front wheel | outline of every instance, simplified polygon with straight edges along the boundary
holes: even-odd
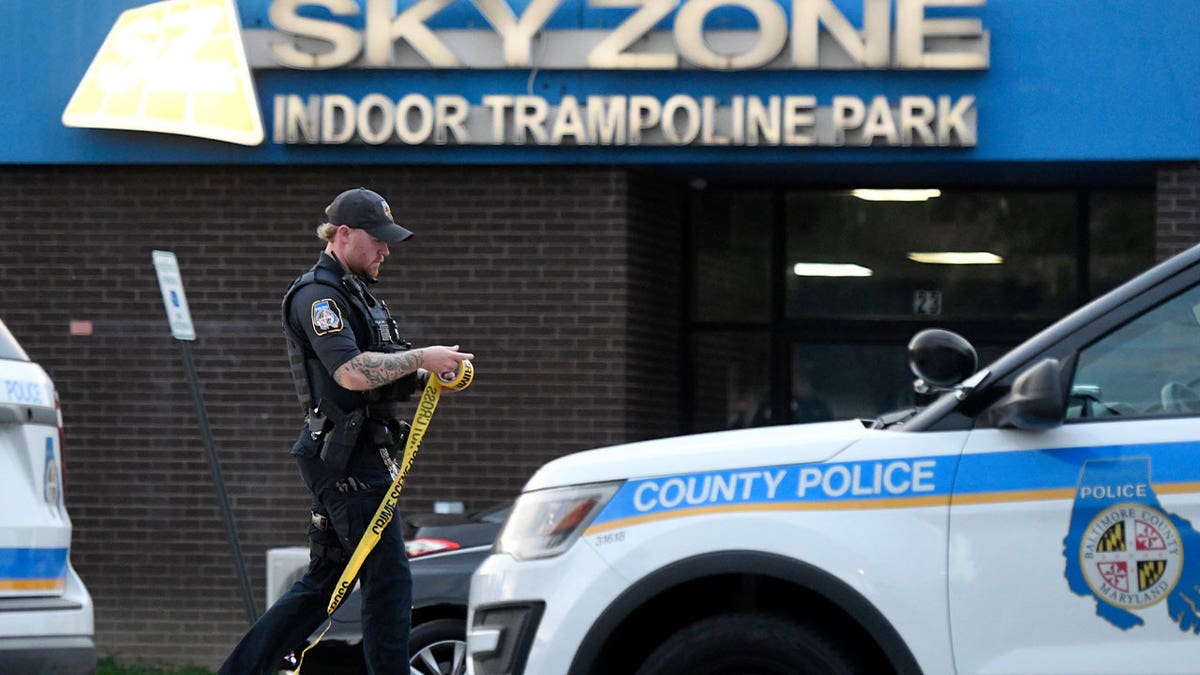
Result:
[[[761,612],[734,612],[708,617],[687,626],[669,637],[649,655],[635,675],[851,675],[857,672],[854,661],[843,648],[803,623],[787,617]]]
[[[466,622],[456,619],[439,619],[416,626],[412,629],[409,640],[410,660],[410,675],[463,675],[466,670]]]

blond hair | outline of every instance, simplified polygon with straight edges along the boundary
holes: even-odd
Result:
[[[318,226],[316,231],[318,237],[327,242],[332,242],[339,226],[327,222]]]

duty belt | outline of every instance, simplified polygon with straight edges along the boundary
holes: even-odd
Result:
[[[398,402],[386,401],[382,402],[370,403],[366,405],[367,417],[378,420],[388,420],[398,418],[403,414],[406,406],[406,402]]]
[[[318,440],[331,423],[335,423],[347,413],[339,410],[333,405],[327,403],[310,409],[306,413],[305,422],[313,439]],[[401,402],[379,402],[367,404],[363,407],[366,418],[383,421],[398,419],[402,413],[405,404]]]
[[[315,512],[311,512],[311,524],[320,531],[324,532],[328,529],[330,521],[329,517]]]

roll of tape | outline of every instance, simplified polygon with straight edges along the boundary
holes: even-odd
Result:
[[[437,375],[438,382],[442,387],[451,389],[456,391],[460,391],[468,387],[472,383],[474,375],[474,368],[472,362],[468,360],[462,360],[456,369],[453,377],[447,380],[442,377],[442,373]]]

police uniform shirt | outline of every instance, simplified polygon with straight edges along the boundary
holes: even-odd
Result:
[[[341,388],[331,374],[370,345],[370,328],[366,317],[362,317],[352,302],[344,285],[333,286],[316,280],[297,289],[289,304],[288,320],[294,335],[302,335],[307,339],[300,346],[304,354],[308,374],[313,387],[314,402],[323,397],[332,397],[334,403],[345,411],[363,405],[363,394]],[[326,253],[322,253],[317,268],[324,268],[340,279],[347,273],[340,264]],[[323,367],[315,368],[314,357]]]

